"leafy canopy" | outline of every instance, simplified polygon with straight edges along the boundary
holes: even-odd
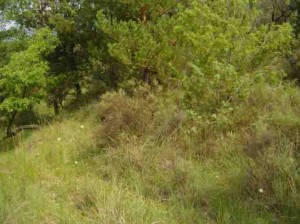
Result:
[[[35,35],[29,40],[27,49],[23,51],[15,53],[11,56],[9,63],[0,70],[0,88],[5,92],[5,99],[0,105],[0,110],[9,113],[16,111],[22,111],[26,110],[35,103],[39,102],[44,93],[46,85],[46,74],[49,69],[49,63],[45,60],[45,56],[54,50],[58,43],[57,37],[47,28],[44,28],[37,31]]]

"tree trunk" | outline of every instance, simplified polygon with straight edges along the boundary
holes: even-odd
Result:
[[[82,91],[81,87],[79,83],[77,83],[75,85],[75,89],[77,94],[77,98],[78,97],[82,95]]]
[[[57,100],[54,100],[53,105],[53,107],[55,115],[59,115],[59,105]]]
[[[12,127],[15,120],[16,116],[18,112],[17,110],[14,110],[12,113],[11,117],[9,119],[8,125],[7,127],[6,134],[9,138],[10,137],[14,136],[14,133],[12,131]],[[23,100],[24,99],[26,95],[27,89],[27,88],[25,85],[23,91],[22,96]]]
[[[17,114],[17,113],[16,109],[15,111],[13,111],[12,115],[9,120],[6,132],[6,134],[8,137],[12,137],[13,136],[12,127]]]

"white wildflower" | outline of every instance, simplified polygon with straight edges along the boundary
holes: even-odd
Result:
[[[57,141],[61,141],[61,140],[60,136],[58,139],[57,137]]]
[[[260,193],[264,193],[264,190],[261,188],[259,188],[258,192]]]

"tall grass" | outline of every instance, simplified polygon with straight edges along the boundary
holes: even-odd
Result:
[[[265,88],[256,87],[242,103],[236,105],[230,110],[220,110],[213,116],[198,116],[186,111],[182,105],[180,91],[169,92],[160,90],[155,91],[142,88],[129,96],[123,92],[109,93],[103,96],[99,104],[92,104],[71,117],[55,122],[28,136],[20,137],[14,150],[0,153],[0,223],[238,223],[297,223],[300,219],[299,168],[300,92],[296,87],[279,85]]]

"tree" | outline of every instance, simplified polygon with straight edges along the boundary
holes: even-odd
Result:
[[[186,61],[185,70],[179,70],[185,74],[185,86],[187,95],[187,106],[193,108],[198,111],[207,111],[210,113],[219,109],[224,105],[228,105],[235,99],[242,98],[249,87],[260,77],[264,75],[263,79],[268,79],[269,74],[267,67],[279,57],[283,57],[291,49],[292,33],[292,28],[288,23],[278,24],[256,24],[253,12],[248,6],[248,2],[241,0],[233,0],[231,1],[220,0],[207,3],[198,1],[194,1],[189,9],[183,8],[180,12],[174,29],[174,33],[181,50],[181,61]]]
[[[130,20],[121,20],[108,18],[104,12],[99,11],[97,19],[98,27],[101,30],[107,35],[109,40],[108,47],[108,51],[112,59],[116,60],[116,64],[123,66],[118,72],[118,77],[122,77],[121,80],[133,78],[151,83],[155,79],[164,82],[169,78],[174,76],[172,67],[169,63],[176,55],[180,54],[179,49],[176,45],[176,39],[173,34],[173,29],[176,24],[177,13],[180,5],[187,4],[188,1],[178,1],[174,0],[162,1],[152,1],[142,0],[138,1],[126,0],[121,1],[126,3],[133,13]]]
[[[50,70],[48,74],[53,77],[53,82],[48,87],[48,100],[58,112],[59,102],[65,98],[72,89],[76,90],[78,96],[81,95],[81,86],[80,84],[88,72],[82,72],[82,70],[88,71],[89,63],[89,52],[96,46],[102,46],[99,43],[99,36],[96,30],[94,21],[100,6],[98,1],[82,1],[76,0],[70,1],[62,0],[58,1],[50,0],[38,0],[30,1],[25,0],[21,1],[11,1],[7,8],[10,9],[10,17],[23,29],[29,30],[30,32],[47,26],[54,32],[59,40],[59,44],[51,54],[46,58],[49,63]]]
[[[166,84],[174,80],[184,83],[187,93],[191,94],[196,99],[201,99],[200,95],[209,93],[208,89],[217,95],[215,106],[229,98],[236,86],[241,86],[241,78],[265,69],[276,57],[280,57],[290,51],[291,33],[291,27],[286,21],[284,10],[289,8],[289,2],[280,0],[264,1],[232,0],[203,1],[187,0],[84,0],[51,0],[17,1],[5,1],[6,15],[18,24],[18,30],[24,30],[28,39],[31,34],[44,27],[48,27],[59,41],[58,45],[42,57],[41,62],[34,62],[41,70],[40,74],[46,74],[46,85],[38,82],[31,84],[37,86],[47,98],[57,114],[61,103],[74,90],[80,97],[82,85],[93,79],[100,80],[111,88],[117,88],[119,84],[130,79],[134,79],[152,84],[155,80],[162,84]],[[9,64],[5,66],[6,80],[9,73],[14,74],[11,66],[16,63],[15,54]],[[10,60],[9,45],[6,41],[3,64],[4,65]],[[14,94],[6,86],[5,99]],[[25,54],[32,47],[31,42],[21,55]],[[263,14],[268,15],[268,20],[264,19]],[[22,96],[22,91],[18,91],[18,97]],[[35,58],[39,58],[41,54],[37,53]],[[216,92],[217,87],[222,90]],[[278,17],[284,18],[279,21]]]
[[[12,129],[14,121],[18,113],[28,110],[33,105],[39,102],[44,96],[46,87],[47,79],[46,75],[49,70],[49,63],[45,60],[45,56],[52,52],[58,44],[58,39],[48,28],[44,28],[37,31],[33,37],[29,40],[27,49],[13,54],[8,64],[1,68],[0,73],[0,87],[5,94],[5,98],[0,105],[0,111],[6,115],[7,119],[7,128],[6,132],[7,136],[13,135]]]

